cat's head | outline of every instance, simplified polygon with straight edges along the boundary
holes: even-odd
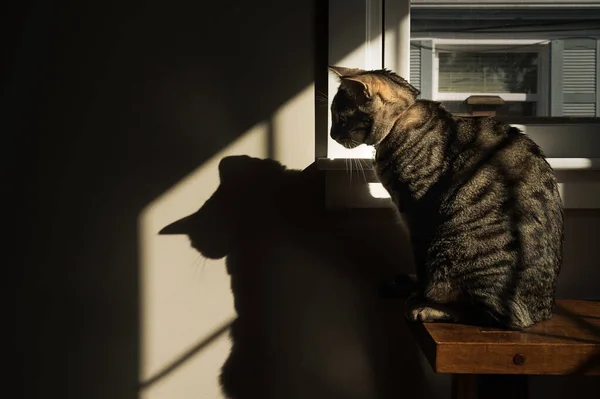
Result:
[[[347,68],[334,66],[328,67],[340,78],[340,85],[331,106],[332,125],[330,135],[337,142],[347,148],[354,148],[361,144],[376,145],[388,134],[393,124],[402,113],[416,101],[419,91],[408,83],[405,79],[388,70],[373,70],[369,71],[355,68]]]
[[[192,247],[198,251],[204,256],[211,259],[219,259],[228,255],[239,246],[244,244],[240,240],[248,242],[252,236],[250,229],[259,229],[262,223],[267,223],[270,211],[274,208],[273,201],[278,201],[275,194],[285,176],[286,168],[278,162],[268,159],[260,159],[247,156],[230,156],[222,159],[219,164],[220,185],[210,198],[206,201],[198,211],[174,222],[163,228],[159,233],[164,235],[173,234],[181,234],[189,236]]]

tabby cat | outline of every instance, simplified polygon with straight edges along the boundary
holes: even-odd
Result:
[[[555,298],[555,287],[562,263],[563,209],[554,173],[538,146],[516,128],[490,117],[458,117],[447,111],[440,103],[416,98],[420,93],[404,79],[389,70],[366,70],[337,67],[329,68],[338,75],[341,83],[331,105],[332,125],[330,134],[335,141],[350,149],[364,143],[375,147],[374,168],[378,178],[389,193],[395,206],[405,217],[409,225],[416,266],[416,289],[407,300],[407,318],[413,321],[432,322],[446,321],[504,328],[524,328],[551,317]]]

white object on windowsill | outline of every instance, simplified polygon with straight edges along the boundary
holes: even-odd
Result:
[[[547,160],[554,170],[559,170],[600,170],[600,158],[547,158]]]

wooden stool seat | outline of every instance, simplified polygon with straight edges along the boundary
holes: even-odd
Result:
[[[510,331],[444,323],[411,323],[411,328],[418,343],[434,371],[438,373],[454,374],[454,397],[502,397],[512,395],[517,398],[527,397],[526,375],[558,375],[575,374],[596,375],[600,374],[600,301],[558,300],[556,306],[553,318],[521,331]],[[490,375],[508,376],[513,374],[514,378],[490,378]],[[490,390],[485,386],[495,386]],[[475,378],[484,375],[488,376],[484,378]]]

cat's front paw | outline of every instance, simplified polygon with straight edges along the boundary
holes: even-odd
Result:
[[[407,309],[407,317],[410,321],[417,322],[443,322],[452,321],[452,316],[446,311],[435,307],[424,305],[417,306]]]
[[[455,321],[455,316],[450,313],[448,308],[440,304],[432,303],[424,298],[422,295],[414,294],[406,300],[406,317],[409,321],[416,322],[444,322]]]

